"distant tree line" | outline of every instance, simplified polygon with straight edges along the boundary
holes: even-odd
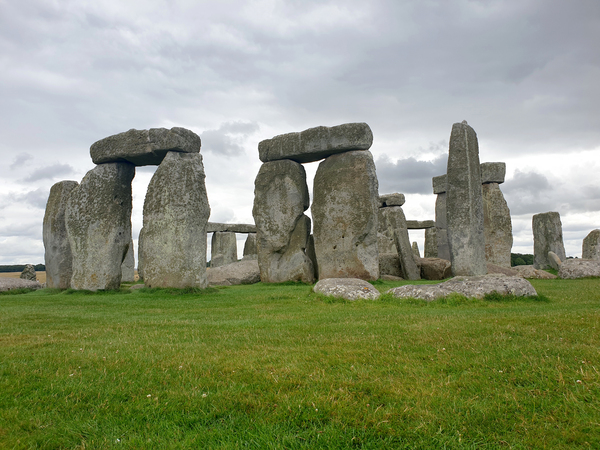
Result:
[[[16,265],[0,265],[0,273],[13,272],[22,272],[26,265],[24,264],[18,264]],[[45,271],[45,265],[43,264],[35,264],[34,267],[36,271]]]
[[[530,254],[511,253],[511,266],[528,265],[533,265],[534,257],[534,255]]]

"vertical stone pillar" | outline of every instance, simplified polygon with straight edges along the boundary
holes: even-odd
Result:
[[[424,240],[424,258],[438,258],[438,242],[437,237],[436,226],[431,228],[426,228],[424,234],[425,239]]]
[[[534,241],[534,268],[539,269],[546,269],[552,267],[548,256],[548,252],[553,251],[563,263],[566,257],[563,241],[562,226],[559,212],[548,212],[534,215],[532,218],[532,225]]]
[[[121,282],[135,282],[135,264],[134,249],[133,240],[131,239],[129,247],[124,259],[121,267],[122,273],[122,277]]]
[[[142,227],[139,234],[138,239],[138,275],[139,279],[143,280],[144,279],[143,272],[143,258],[142,260],[143,254],[143,240],[144,228]]]
[[[414,241],[411,248],[413,255],[416,258],[421,258],[419,249],[418,244],[416,241]]]
[[[582,246],[582,259],[596,260],[600,260],[600,229],[595,229],[589,233],[583,241]]]
[[[314,199],[311,209],[314,221],[314,241],[320,279],[331,278],[358,278],[368,280],[375,280],[379,278],[379,260],[377,242],[378,220],[378,183],[372,155],[369,151],[349,151],[330,156],[320,163],[314,179]]]
[[[149,287],[174,287],[178,288],[193,287],[205,288],[207,284],[206,271],[206,229],[210,211],[205,185],[205,175],[201,155],[197,153],[168,152],[156,171],[149,184],[144,203],[143,220],[143,246],[140,247],[145,285]]]
[[[257,244],[256,233],[248,233],[244,246],[243,253],[243,260],[257,259]]]
[[[507,203],[500,189],[499,184],[503,183],[505,178],[506,168],[505,163],[496,162],[494,163],[481,163],[481,169],[485,243],[485,256],[487,262],[493,264],[503,267],[511,268],[511,252],[513,241],[511,216]]]
[[[214,232],[211,241],[211,260],[210,267],[213,268],[229,264],[237,261],[237,246],[236,233],[232,232]]]
[[[447,178],[446,174],[432,178],[433,189],[433,193],[437,195],[435,207],[435,221],[437,241],[437,257],[443,259],[450,261],[450,252],[448,243],[447,228],[447,213],[446,202]]]
[[[72,272],[72,254],[66,228],[65,217],[65,212],[68,200],[72,192],[79,184],[75,181],[62,181],[55,184],[51,187],[43,221],[43,239],[45,250],[46,284],[47,288],[53,288],[66,289],[70,287]]]
[[[483,275],[487,273],[487,268],[485,258],[485,242],[483,220],[483,204],[481,184],[481,174],[477,136],[474,130],[464,121],[453,125],[450,140],[447,174],[447,191],[446,196],[447,218],[447,232],[453,275]]]

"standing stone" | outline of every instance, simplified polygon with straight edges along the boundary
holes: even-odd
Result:
[[[582,259],[596,260],[600,260],[600,229],[595,229],[589,233],[583,241],[582,248]]]
[[[380,208],[388,228],[391,232],[394,244],[395,252],[399,259],[400,273],[401,277],[408,280],[416,280],[420,279],[420,271],[415,261],[409,237],[406,218],[401,206],[393,206],[395,207]],[[391,275],[396,275],[393,273],[387,273]]]
[[[436,227],[432,227],[427,229],[426,227],[424,237],[425,235],[424,246],[424,258],[438,258],[438,244]]]
[[[485,245],[485,256],[487,262],[501,267],[511,268],[511,252],[513,241],[511,216],[507,203],[499,187],[499,183],[487,183],[482,185],[483,206]]]
[[[121,281],[121,266],[131,242],[131,221],[132,199],[131,182],[135,174],[135,167],[129,163],[109,163],[98,165],[87,173],[79,186],[73,189],[67,204],[65,215],[66,226],[73,257],[73,273],[70,286],[75,289],[98,290],[119,289]]]
[[[205,288],[207,284],[206,269],[206,229],[210,210],[205,185],[205,176],[201,154],[195,153],[168,152],[149,183],[144,203],[143,218],[143,246],[140,247],[145,285],[149,287],[173,287],[177,288],[194,287]]]
[[[256,233],[248,233],[244,246],[243,253],[243,260],[257,259],[257,246]]]
[[[129,248],[126,255],[121,267],[122,273],[122,277],[121,282],[135,282],[135,264],[134,249],[133,240],[131,239]]]
[[[314,200],[311,209],[314,221],[314,233],[315,249],[319,271],[319,279],[332,278],[358,278],[366,280],[375,280],[379,278],[379,260],[377,244],[378,218],[378,183],[372,155],[369,151],[351,151],[330,156],[319,164],[314,180]]]
[[[20,275],[20,279],[22,279],[30,281],[37,281],[36,273],[34,265],[30,264],[27,264]]]
[[[477,136],[474,130],[465,122],[453,124],[450,140],[447,174],[447,190],[446,197],[448,241],[452,267],[453,276],[461,275],[468,276],[485,275],[487,271],[485,257],[485,242],[483,218],[483,204],[481,184],[481,176]]]
[[[258,261],[262,282],[271,282],[299,281],[310,283],[314,282],[314,270],[312,262],[306,253],[310,231],[310,219],[303,213],[309,207],[309,197],[305,171],[301,164],[286,159],[264,163],[261,167],[255,181],[255,191],[253,214],[257,230],[257,239]]]
[[[143,280],[144,276],[143,275],[143,262],[142,258],[143,252],[142,248],[143,246],[143,240],[144,228],[142,227],[139,234],[138,239],[138,276],[140,280]]]
[[[448,243],[447,228],[447,212],[446,203],[447,177],[446,175],[443,175],[432,178],[433,189],[433,193],[437,195],[435,207],[435,222],[437,241],[437,257],[450,261],[450,252]]]
[[[418,245],[418,244],[415,240],[412,244],[412,252],[414,257],[416,258],[420,258],[420,251]]]
[[[62,181],[53,185],[50,192],[43,221],[43,239],[45,251],[46,285],[49,288],[68,289],[70,286],[72,275],[72,254],[66,228],[65,217],[65,212],[68,200],[71,194],[72,190],[78,186],[77,181]]]
[[[532,225],[534,241],[534,268],[544,270],[552,267],[548,258],[548,252],[551,251],[555,253],[561,261],[565,261],[566,257],[563,241],[562,227],[559,212],[548,212],[534,215],[532,219]]]
[[[237,262],[237,243],[236,234],[233,232],[214,232],[211,241],[211,260],[210,267],[213,268]]]

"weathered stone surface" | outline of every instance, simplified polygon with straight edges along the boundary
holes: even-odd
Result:
[[[309,234],[308,242],[306,250],[306,254],[312,262],[314,271],[314,280],[318,279],[318,264],[316,259],[316,255],[314,242],[314,238],[313,234]]]
[[[562,263],[562,262],[556,253],[549,251],[548,254],[548,260],[551,267],[553,269],[558,271],[559,270]]]
[[[421,277],[422,279],[431,280],[442,280],[451,277],[451,265],[450,261],[439,258],[433,258],[428,257],[424,258],[421,258],[419,262]]]
[[[483,204],[481,184],[481,176],[477,136],[474,130],[464,121],[453,125],[450,140],[447,174],[447,189],[446,196],[447,218],[447,234],[453,275],[473,276],[486,274],[485,257],[485,242],[483,220]]]
[[[35,269],[34,265],[30,264],[27,264],[23,270],[20,275],[20,279],[31,281],[37,281],[37,278]]]
[[[129,247],[121,266],[122,275],[121,282],[135,282],[135,265],[134,248],[133,239],[131,239]]]
[[[487,263],[486,265],[488,274],[493,274],[493,273],[506,275],[507,276],[520,276],[518,271],[512,268],[508,268],[503,266],[499,266],[491,263]]]
[[[389,212],[386,211],[386,208],[380,208],[378,211],[378,250],[379,254],[397,254],[397,252],[394,240],[394,229],[391,222],[388,219]],[[405,221],[401,223],[405,226]]]
[[[589,233],[583,241],[582,248],[582,259],[596,260],[600,260],[600,229],[595,229]]]
[[[309,197],[305,171],[301,164],[290,160],[281,160],[264,163],[261,167],[255,181],[253,215],[257,230],[258,261],[262,282],[304,281],[311,284],[314,280],[314,268],[312,262],[306,253],[310,231],[310,219],[302,213],[309,207]]]
[[[132,199],[131,182],[135,174],[135,167],[128,163],[109,163],[98,165],[87,173],[79,185],[71,191],[65,213],[66,228],[73,257],[71,287],[75,289],[98,290],[119,289],[121,281],[121,265],[131,242],[131,221]]]
[[[314,221],[314,239],[320,279],[331,278],[358,278],[368,280],[375,280],[379,278],[379,260],[377,244],[378,218],[378,183],[372,156],[369,151],[351,151],[329,157],[319,164],[314,180],[314,199],[311,210]],[[394,209],[399,207],[382,208],[382,210]]]
[[[437,256],[443,259],[450,260],[450,252],[448,243],[447,228],[447,219],[446,196],[445,192],[437,195],[435,209],[435,220],[437,240]]]
[[[571,279],[590,277],[600,277],[600,261],[596,260],[570,259],[565,259],[560,266],[558,273],[558,278]]]
[[[237,261],[237,243],[236,234],[233,232],[214,232],[211,241],[211,258],[210,267],[215,268],[221,266],[230,264]]]
[[[506,169],[506,164],[503,162],[486,162],[480,164],[481,176],[481,180],[482,184],[493,183],[500,184],[504,183],[505,179]]]
[[[405,202],[405,195],[401,193],[394,193],[390,194],[379,195],[379,206],[380,208],[392,206],[402,206]]]
[[[402,278],[409,280],[415,280],[420,279],[420,271],[415,261],[406,225],[406,219],[403,211],[401,207],[389,207],[381,209],[388,231],[388,235],[391,234],[396,252],[399,258],[401,274]]]
[[[533,265],[519,265],[512,268],[517,271],[519,276],[530,279],[554,279],[558,277],[543,270],[535,269]]]
[[[301,132],[295,132],[277,136],[259,143],[259,157],[262,162],[266,162],[285,159],[289,159],[301,163],[313,162],[341,152],[360,150],[367,150],[372,146],[373,135],[369,126],[365,123],[349,123],[331,127],[322,126],[308,129]]]
[[[511,268],[511,251],[513,242],[512,229],[512,223],[509,209],[505,199],[497,183],[482,184],[483,211],[484,221],[485,249],[485,257],[487,262],[503,267]]]
[[[220,232],[248,233],[257,233],[256,226],[252,224],[234,224],[222,223],[208,222],[207,229],[207,233]]]
[[[138,275],[139,279],[143,280],[143,261],[142,259],[143,253],[142,249],[143,245],[143,236],[144,230],[142,226],[138,238]]]
[[[463,295],[469,298],[483,298],[485,294],[496,292],[502,295],[529,296],[538,295],[531,283],[520,277],[515,277],[498,274],[490,274],[488,275],[465,277],[459,276],[442,283],[435,285],[407,285],[391,289],[387,292],[399,298],[417,298],[430,301],[456,293]]]
[[[72,254],[65,223],[65,212],[67,203],[72,190],[78,186],[77,181],[62,181],[53,185],[50,192],[43,221],[43,239],[45,250],[46,286],[50,288],[54,288],[65,289],[69,288],[72,276]]]
[[[411,249],[414,257],[419,259],[421,258],[419,249],[418,244],[415,240],[412,244]]]
[[[260,272],[257,260],[244,260],[232,263],[218,267],[207,269],[207,276],[209,286],[218,285],[225,286],[247,284],[252,284],[260,282]]]
[[[424,237],[425,235],[424,244],[424,256],[427,258],[437,258],[438,254],[437,227],[435,227],[425,229]]]
[[[402,271],[401,273],[400,260],[398,254],[395,250],[393,253],[379,253],[379,265],[380,279],[385,275],[391,275],[397,277],[401,277]]]
[[[382,275],[380,278],[381,280],[386,281],[403,281],[404,279],[400,277],[392,275]]]
[[[370,284],[362,279],[350,278],[330,278],[320,280],[313,288],[314,292],[333,297],[342,298],[352,301],[362,299],[375,300],[380,297],[379,291]]]
[[[435,222],[432,220],[419,221],[417,220],[407,220],[407,229],[426,229],[431,228],[435,226]]]
[[[205,288],[207,284],[206,269],[206,249],[207,241],[206,228],[210,210],[205,185],[205,176],[201,154],[196,153],[169,152],[156,171],[149,184],[144,203],[143,218],[143,243],[140,247],[144,281],[147,287],[174,287],[178,288],[191,287]]]
[[[432,178],[433,192],[435,194],[441,194],[446,192],[447,190],[447,175],[443,175],[437,176]]]
[[[174,127],[169,130],[164,128],[159,128],[147,130],[138,130],[134,129],[105,138],[94,143],[90,149],[92,161],[96,164],[115,162],[129,162],[137,166],[152,165],[160,164],[168,152],[200,153],[201,141],[199,136],[193,132],[184,128]]]
[[[256,233],[248,233],[244,246],[243,253],[243,260],[252,259],[257,259],[257,252],[258,254],[257,246]]]
[[[0,292],[5,291],[16,289],[40,289],[43,287],[39,282],[18,278],[4,277],[0,277]]]
[[[552,268],[548,257],[548,252],[553,251],[559,257],[561,261],[565,261],[566,257],[563,241],[562,227],[559,212],[548,212],[534,215],[532,219],[532,223],[534,242],[534,267],[537,269],[543,269]]]

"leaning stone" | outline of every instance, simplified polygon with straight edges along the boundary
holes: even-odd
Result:
[[[549,251],[548,254],[548,260],[550,265],[553,269],[558,271],[559,270],[562,263],[562,262],[556,253]]]
[[[452,276],[451,271],[451,265],[450,261],[439,258],[421,258],[419,262],[420,268],[421,278],[427,280],[442,280],[448,278]]]
[[[558,278],[569,279],[573,279],[591,277],[600,277],[600,261],[596,260],[570,259],[566,259],[560,266],[558,273]]]
[[[65,289],[69,288],[72,276],[72,254],[66,228],[65,217],[65,212],[68,200],[71,194],[72,190],[78,186],[77,181],[62,181],[53,185],[50,192],[43,221],[43,239],[45,250],[46,286],[52,288]]]
[[[582,248],[582,259],[600,260],[600,229],[595,229],[589,233],[583,241]]]
[[[502,184],[505,180],[506,168],[506,164],[503,162],[486,162],[480,164],[481,174],[481,184],[493,183]]]
[[[127,253],[121,267],[122,273],[122,277],[121,282],[135,282],[135,262],[134,251],[133,240],[131,240]]]
[[[392,237],[394,241],[394,245],[400,261],[401,276],[405,279],[410,280],[416,280],[420,279],[420,271],[415,261],[409,238],[405,215],[401,207],[390,207],[379,210],[383,211],[387,225],[391,231]]]
[[[301,132],[289,133],[259,142],[259,157],[262,162],[266,162],[285,159],[289,159],[301,163],[317,161],[338,153],[359,150],[367,150],[372,146],[373,135],[369,126],[365,123],[349,123],[331,127],[322,126],[308,129]]]
[[[256,226],[252,224],[234,224],[222,223],[208,222],[207,229],[207,233],[219,232],[223,232],[246,233],[256,233]]]
[[[476,132],[464,121],[453,125],[450,139],[447,176],[447,191],[446,196],[447,218],[447,232],[453,275],[463,275],[467,276],[484,275],[486,271],[483,208],[478,144]]]
[[[145,285],[150,288],[159,287],[168,287],[181,288],[192,287],[205,288],[207,284],[206,275],[206,248],[207,242],[206,227],[210,211],[205,185],[205,174],[201,155],[197,153],[189,153],[169,152],[153,176],[149,184],[145,199],[143,211],[143,243],[141,259],[143,263],[143,274]]]
[[[237,261],[237,243],[236,234],[233,232],[214,232],[211,241],[211,258],[210,267],[215,268],[221,266],[230,264]]]
[[[159,128],[147,130],[131,130],[102,139],[93,144],[90,149],[92,160],[95,164],[118,162],[129,162],[137,166],[154,165],[159,165],[167,154],[169,152],[200,153],[201,139],[197,134],[185,128],[175,127],[169,130],[164,128]]]
[[[563,241],[562,227],[559,212],[548,212],[534,215],[532,219],[532,223],[534,242],[534,267],[538,269],[543,269],[552,268],[548,257],[548,252],[552,251],[558,256],[561,261],[565,261],[566,257]]]
[[[418,245],[419,244],[415,241],[413,241],[411,249],[412,247],[413,256],[416,258],[420,258],[420,251]]]
[[[248,233],[244,246],[243,253],[243,260],[252,259],[257,259],[257,246],[256,233]]]
[[[520,265],[512,268],[517,271],[519,276],[529,279],[554,279],[558,277],[543,270],[535,269],[533,265]]]
[[[379,195],[379,208],[385,207],[394,206],[402,206],[405,202],[405,195],[401,193],[393,193],[391,194]]]
[[[379,269],[381,279],[385,275],[389,275],[397,277],[401,277],[402,271],[401,273],[400,260],[397,252],[392,253],[379,253]]]
[[[20,275],[20,279],[22,279],[30,281],[37,281],[36,273],[34,265],[30,264],[27,264],[23,270]]]
[[[427,258],[438,258],[437,232],[437,228],[435,227],[425,229],[424,250],[424,256]]]
[[[257,260],[244,260],[232,263],[215,268],[211,268],[207,271],[208,285],[211,286],[217,285],[226,286],[248,284],[254,284],[260,282],[260,272]]]
[[[65,212],[66,226],[73,257],[71,287],[75,289],[95,290],[104,290],[119,289],[122,275],[121,266],[131,242],[131,221],[132,199],[131,182],[135,174],[135,168],[132,164],[119,162],[103,164],[97,166],[86,174],[80,185],[72,190]]]
[[[513,241],[511,216],[507,203],[497,183],[482,184],[484,227],[485,243],[485,257],[487,262],[507,268],[511,268],[511,252]]]
[[[330,278],[320,280],[313,288],[314,292],[324,295],[353,301],[361,299],[374,300],[378,299],[380,296],[380,292],[369,283],[361,279],[351,278]]]
[[[4,277],[0,277],[0,292],[13,290],[16,289],[32,289],[37,290],[43,287],[39,282],[18,278]]]
[[[311,209],[314,222],[314,240],[319,272],[319,279],[348,277],[369,280],[379,279],[379,261],[377,243],[378,219],[378,183],[372,155],[369,151],[351,151],[330,156],[319,164],[314,180],[314,199]],[[381,210],[395,209],[401,207],[390,207]]]

